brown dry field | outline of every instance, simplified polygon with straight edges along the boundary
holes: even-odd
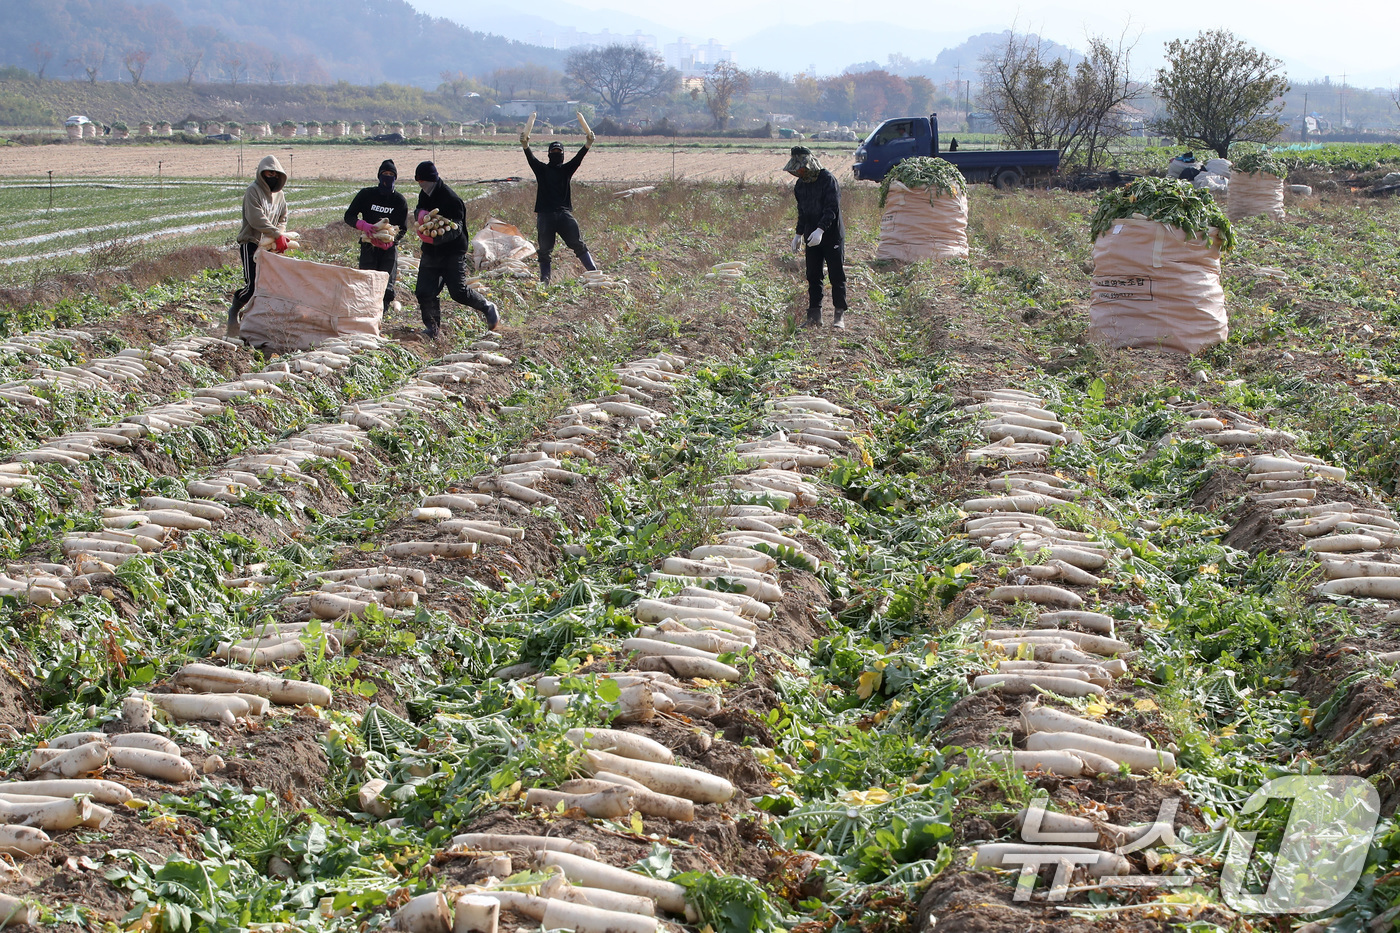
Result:
[[[394,158],[403,179],[410,179],[414,165],[434,156],[433,147],[417,145],[334,146],[313,144],[299,145],[270,141],[242,146],[243,172],[239,170],[240,147],[234,144],[109,146],[98,144],[55,145],[0,148],[0,177],[41,177],[50,171],[60,178],[155,177],[158,170],[166,177],[207,178],[246,177],[264,154],[275,154],[295,179],[370,180],[382,159]],[[666,148],[598,142],[576,176],[581,181],[646,184],[675,178],[687,180],[769,182],[780,180],[787,155],[786,147],[774,146],[768,150],[713,148],[678,148],[674,154]],[[439,147],[436,160],[443,177],[454,184],[528,175],[525,159],[517,147]],[[822,152],[826,165],[845,179],[852,161],[848,151]],[[578,142],[565,140],[566,152],[571,156]]]

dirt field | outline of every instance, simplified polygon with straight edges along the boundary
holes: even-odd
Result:
[[[262,155],[274,153],[297,179],[370,180],[381,159],[394,158],[403,178],[410,178],[415,163],[435,157],[432,147],[383,145],[365,146],[288,145],[280,140],[242,146],[243,171],[239,167],[240,147],[232,144],[217,146],[133,146],[71,145],[0,149],[0,176],[41,177],[51,170],[56,178],[155,176],[159,170],[165,177],[231,178],[248,176]],[[639,184],[675,178],[716,181],[771,181],[779,179],[787,155],[783,147],[767,151],[719,148],[705,149],[679,148],[673,153],[667,149],[599,142],[577,176],[580,181],[634,182]],[[436,150],[438,169],[450,182],[459,183],[517,176],[528,170],[522,154],[516,147],[449,147]],[[850,155],[831,151],[826,157],[827,166],[845,177]],[[571,155],[577,143],[569,141],[566,148]]]

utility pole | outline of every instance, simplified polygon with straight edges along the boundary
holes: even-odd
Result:
[[[1345,128],[1345,102],[1346,80],[1346,73],[1343,73],[1341,87],[1339,91],[1339,126],[1344,132]]]
[[[1308,94],[1306,91],[1303,109],[1301,129],[1302,140],[1306,143],[1308,136],[1308,127],[1307,123],[1308,115]]]

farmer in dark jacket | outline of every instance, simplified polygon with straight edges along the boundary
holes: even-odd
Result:
[[[378,169],[378,185],[361,189],[355,196],[344,215],[345,223],[358,229],[363,236],[360,247],[358,268],[362,270],[382,271],[388,273],[389,279],[383,302],[383,309],[386,314],[395,300],[394,282],[397,268],[397,247],[407,228],[407,203],[405,197],[394,190],[398,172],[393,160],[385,160]],[[379,234],[374,225],[385,219],[398,230],[392,235]]]
[[[834,309],[833,326],[844,328],[843,317],[847,307],[843,260],[844,230],[841,218],[839,185],[834,175],[821,166],[817,158],[807,147],[792,147],[791,157],[784,170],[798,178],[794,190],[798,210],[796,233],[791,242],[794,253],[805,247],[806,270],[809,289],[809,305],[805,322],[811,326],[820,325],[823,294],[823,264],[829,273]]]
[[[586,270],[593,271],[597,268],[581,236],[579,225],[572,212],[571,179],[594,142],[595,136],[589,129],[584,144],[573,158],[565,163],[563,145],[556,140],[549,144],[546,163],[538,160],[529,147],[529,135],[522,131],[520,141],[528,162],[537,180],[537,193],[535,205],[541,282],[548,284],[551,272],[551,258],[558,235],[577,256]]]
[[[453,300],[477,310],[482,316],[487,329],[495,331],[499,318],[496,306],[466,285],[466,257],[468,240],[465,221],[465,207],[462,200],[440,177],[433,161],[423,161],[417,166],[414,177],[422,189],[415,208],[415,216],[420,225],[432,210],[437,209],[438,215],[455,222],[457,227],[437,237],[428,236],[419,231],[417,235],[423,244],[415,295],[420,307],[426,335],[431,339],[438,337],[441,321],[439,295],[445,285]]]

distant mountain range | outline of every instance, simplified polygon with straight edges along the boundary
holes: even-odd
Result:
[[[403,0],[42,0],[0,0],[0,20],[9,24],[0,34],[0,61],[36,70],[42,66],[47,77],[84,77],[90,70],[99,80],[129,80],[128,57],[141,50],[150,55],[143,76],[148,81],[181,81],[193,67],[196,79],[234,83],[343,80],[363,86],[387,81],[435,88],[443,71],[483,76],[497,68],[536,64],[561,69],[566,52],[487,35],[446,19],[430,17]]]

